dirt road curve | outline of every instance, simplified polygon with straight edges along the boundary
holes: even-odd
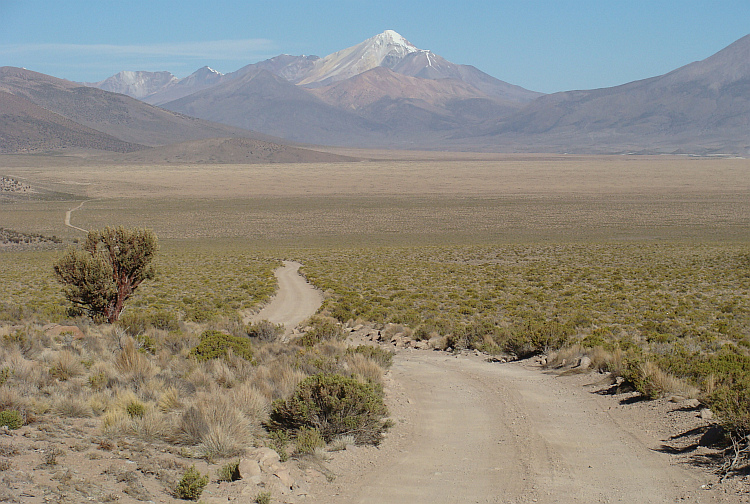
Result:
[[[300,263],[288,261],[284,261],[284,266],[274,271],[278,282],[278,289],[274,299],[257,314],[250,318],[254,321],[268,320],[274,324],[285,324],[285,334],[289,335],[299,323],[313,315],[321,305],[323,300],[323,295],[303,278],[299,273]]]
[[[392,412],[397,424],[379,449],[370,449],[365,461],[343,460],[338,468],[340,476],[316,502],[354,503],[669,503],[681,501],[700,502],[709,497],[699,488],[709,480],[702,475],[670,464],[670,456],[654,450],[640,441],[634,426],[625,425],[608,414],[606,401],[582,388],[566,385],[553,376],[515,364],[488,363],[479,358],[455,357],[435,352],[416,351],[399,353],[391,372],[389,391]]]
[[[64,223],[66,226],[83,232],[87,233],[89,232],[85,229],[75,226],[71,224],[71,216],[72,212],[81,208],[86,201],[82,201],[79,205],[67,211],[66,212]]]

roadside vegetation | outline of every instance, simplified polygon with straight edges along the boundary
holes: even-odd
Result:
[[[324,310],[340,321],[369,321],[404,325],[415,340],[428,340],[433,347],[456,350],[470,349],[522,358],[559,351],[554,365],[587,357],[593,369],[610,372],[649,399],[671,394],[696,397],[713,410],[733,439],[745,440],[750,430],[750,249],[745,245],[721,244],[588,244],[577,244],[391,248],[311,252],[304,255],[304,275],[329,293]]]
[[[26,424],[52,413],[98,418],[105,434],[156,440],[184,449],[189,456],[216,459],[235,457],[249,444],[263,442],[288,458],[351,442],[376,442],[384,429],[381,379],[392,355],[368,348],[346,349],[342,327],[344,323],[397,324],[414,340],[446,350],[472,349],[516,359],[545,354],[551,367],[587,357],[591,369],[612,372],[612,377],[651,398],[669,395],[695,397],[712,409],[741,452],[750,424],[750,247],[740,243],[587,243],[433,247],[427,246],[278,251],[252,254],[235,246],[190,244],[178,247],[168,244],[155,261],[156,275],[133,295],[119,323],[109,328],[73,318],[86,337],[47,337],[40,327],[46,323],[71,321],[49,267],[58,252],[7,252],[0,255],[0,265],[9,280],[0,285],[0,319],[5,323],[0,374],[7,397],[4,409],[18,411]],[[263,304],[274,291],[273,269],[280,263],[272,257],[292,256],[304,263],[303,274],[328,295],[320,315],[311,320],[307,332],[291,344],[277,344],[278,328],[268,323],[245,326],[237,313]],[[343,428],[334,427],[325,417],[337,418],[336,408],[349,408],[347,399],[335,406],[323,399],[341,393],[378,414],[353,413]]]

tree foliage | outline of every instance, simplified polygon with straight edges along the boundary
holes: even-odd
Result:
[[[112,323],[118,320],[126,301],[143,281],[154,277],[154,270],[151,263],[158,249],[158,241],[156,235],[150,229],[126,228],[120,226],[116,228],[107,227],[103,230],[90,231],[81,249],[70,249],[54,266],[55,275],[62,284],[65,296],[77,307],[93,318],[102,318]]]

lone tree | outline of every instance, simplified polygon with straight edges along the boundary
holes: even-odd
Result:
[[[132,229],[107,227],[102,231],[90,231],[81,249],[70,249],[53,267],[58,280],[62,283],[65,296],[76,306],[80,308],[93,319],[106,319],[110,324],[117,321],[124,307],[124,303],[144,280],[153,278],[154,272],[151,262],[158,250],[158,241],[156,235],[150,229]]]

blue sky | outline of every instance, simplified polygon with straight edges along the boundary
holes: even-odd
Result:
[[[418,47],[429,49],[455,63],[471,64],[497,78],[537,91],[547,92],[604,87],[662,74],[688,63],[707,57],[750,32],[750,1],[638,0],[625,1],[595,0],[516,0],[488,2],[326,0],[266,2],[225,0],[201,1],[129,0],[0,0],[0,66],[18,66],[76,81],[99,81],[121,70],[167,70],[182,78],[205,64],[225,73],[281,53],[325,55],[358,43],[389,28],[397,31]]]

